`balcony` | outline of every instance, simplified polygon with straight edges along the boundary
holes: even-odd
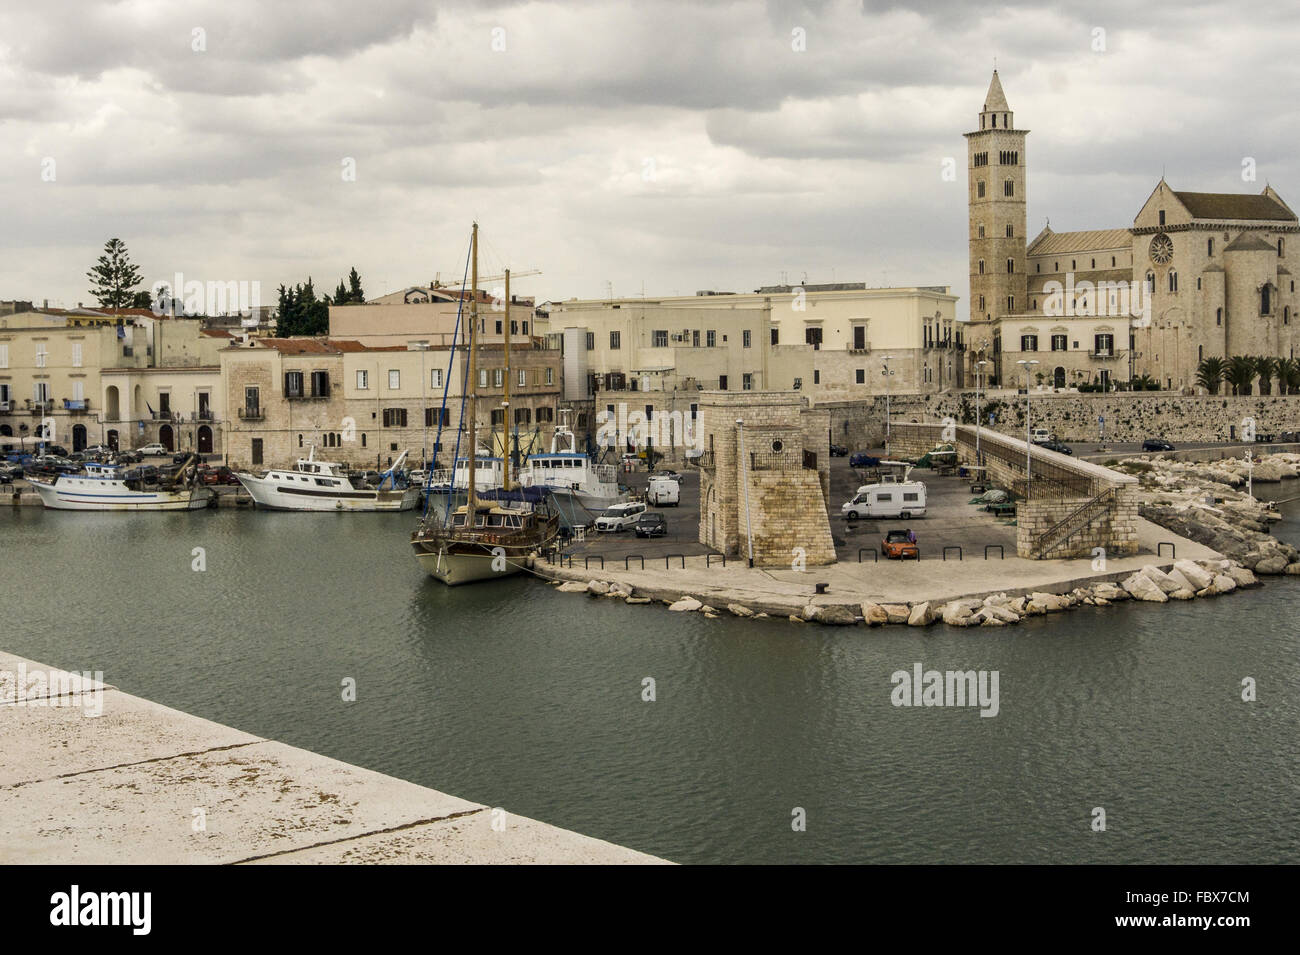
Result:
[[[259,407],[242,407],[238,409],[238,417],[242,420],[262,420],[266,417],[264,411]]]
[[[53,410],[54,404],[53,400],[46,400],[42,401],[33,401],[28,403],[28,409],[32,415],[36,415],[47,414]]]
[[[1088,352],[1089,357],[1098,360],[1113,360],[1120,358],[1120,353],[1112,349],[1105,349],[1095,350],[1095,349]]]
[[[90,403],[88,399],[63,399],[63,408],[71,414],[86,414],[90,409]]]

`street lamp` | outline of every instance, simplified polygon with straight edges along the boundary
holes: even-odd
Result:
[[[977,403],[976,426],[976,465],[982,464],[980,445],[982,409],[981,399],[984,376],[984,366],[992,363],[987,360],[982,359],[976,362],[977,372]]]
[[[425,356],[429,348],[429,342],[418,342],[415,347],[421,352],[421,403],[423,442],[422,459],[422,468],[428,471],[427,454],[427,440],[428,422],[426,389],[427,385],[426,377]]]
[[[1039,364],[1039,360],[1029,360],[1021,359],[1016,362],[1025,368],[1026,390],[1026,499],[1029,498],[1031,466],[1031,450],[1032,446],[1031,435],[1030,375],[1032,370],[1032,366]]]
[[[890,384],[891,371],[888,364],[892,360],[892,356],[882,356],[883,374],[886,378],[886,422],[885,445],[885,454],[888,459],[889,456],[890,434]]]
[[[741,471],[741,478],[743,485],[748,545],[748,566],[752,568],[754,564],[752,526],[751,522],[748,490],[749,472],[745,458],[744,439],[744,424],[743,419],[736,419],[738,443],[738,455]]]

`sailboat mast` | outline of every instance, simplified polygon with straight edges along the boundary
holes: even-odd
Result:
[[[510,436],[511,421],[510,404],[511,374],[510,356],[511,340],[510,315],[510,272],[508,268],[504,272],[505,286],[504,290],[505,308],[503,325],[505,362],[503,406],[503,490],[507,491],[511,488],[510,475],[511,459]]]
[[[477,298],[478,264],[477,258],[478,244],[478,224],[474,221],[472,233],[472,265],[469,352],[469,417],[468,427],[469,451],[467,485],[467,532],[472,532],[475,526],[476,444],[477,389],[477,363],[476,358],[478,323],[478,302]]]

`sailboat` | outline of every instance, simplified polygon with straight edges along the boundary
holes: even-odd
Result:
[[[478,310],[478,225],[474,222],[471,243],[472,277],[470,295],[470,329],[468,339],[468,395],[461,398],[467,405],[468,430],[467,493],[465,505],[448,509],[446,515],[426,512],[409,539],[418,561],[432,576],[450,586],[514,575],[530,566],[534,555],[558,535],[559,515],[551,511],[546,496],[535,489],[511,489],[509,458],[506,454],[502,488],[481,500],[477,489],[477,348],[479,327]],[[509,420],[510,345],[509,320],[509,271],[505,271],[505,368],[504,419]]]

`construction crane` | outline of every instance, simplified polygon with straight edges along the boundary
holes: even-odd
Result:
[[[510,271],[510,275],[512,279],[544,274],[541,269],[531,269],[529,270]],[[504,274],[482,276],[481,274],[478,278],[480,285],[493,281],[501,281],[505,278]],[[449,288],[454,287],[449,285],[443,285],[440,280],[441,272],[436,273],[433,288]]]

